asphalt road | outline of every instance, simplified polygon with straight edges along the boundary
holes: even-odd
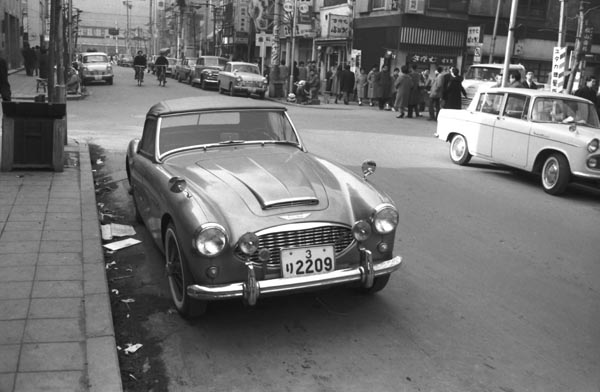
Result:
[[[394,250],[405,258],[403,269],[393,275],[386,289],[374,297],[365,297],[345,289],[263,300],[252,309],[235,302],[218,303],[198,322],[189,323],[159,306],[143,325],[162,348],[160,356],[169,379],[169,391],[485,391],[524,392],[600,391],[600,191],[571,185],[565,197],[552,197],[542,191],[537,178],[474,159],[469,167],[457,167],[450,162],[446,144],[433,138],[435,123],[419,119],[396,119],[393,113],[355,106],[352,110],[326,110],[295,106],[288,109],[310,151],[334,160],[358,171],[363,159],[376,159],[379,169],[370,179],[393,197],[400,211],[400,222]],[[247,99],[221,96],[169,80],[166,88],[159,88],[152,78],[142,87],[134,86],[133,70],[118,68],[114,86],[89,86],[90,97],[68,104],[69,136],[100,145],[105,151],[104,169],[117,187],[113,193],[116,211],[132,211],[124,182],[124,153],[129,139],[140,136],[146,110],[161,98],[209,94],[218,99]],[[146,261],[138,272],[144,282],[139,294],[164,298],[166,289],[160,256],[148,240],[135,252]],[[147,237],[141,226],[136,226],[142,239]]]

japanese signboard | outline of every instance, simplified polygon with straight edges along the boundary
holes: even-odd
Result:
[[[328,37],[333,38],[349,38],[351,33],[351,16],[345,15],[341,15],[329,14],[329,22]]]
[[[456,58],[448,56],[439,56],[421,53],[411,53],[408,58],[411,63],[418,63],[431,64],[443,66],[448,66],[456,64]]]
[[[483,34],[483,30],[482,26],[469,26],[467,30],[467,37],[466,46],[470,47],[477,46],[484,41],[482,40]]]
[[[564,88],[565,75],[566,67],[566,61],[567,47],[554,47],[553,54],[552,68],[551,77],[551,91],[556,92],[562,92]]]
[[[590,53],[592,44],[593,30],[593,26],[585,26],[583,33],[582,44],[584,54],[585,53]]]

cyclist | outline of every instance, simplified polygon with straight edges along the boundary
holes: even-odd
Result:
[[[159,81],[159,85],[163,85],[163,87],[166,83],[166,69],[169,64],[169,62],[165,56],[164,53],[161,52],[155,61],[155,65],[157,77]]]
[[[134,75],[135,80],[138,80],[138,84],[142,82],[143,81],[144,69],[147,65],[147,61],[145,56],[143,56],[143,53],[140,49],[135,57],[133,61],[133,65],[135,70],[135,77]],[[139,76],[139,81],[138,79]]]

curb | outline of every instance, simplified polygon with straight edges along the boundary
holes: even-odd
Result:
[[[123,392],[122,383],[116,347],[116,343],[103,255],[100,237],[100,224],[98,219],[94,185],[89,150],[89,144],[79,144],[79,153],[83,247],[85,322],[88,386],[90,392]]]

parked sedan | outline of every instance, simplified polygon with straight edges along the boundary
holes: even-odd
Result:
[[[266,95],[268,80],[260,74],[260,70],[257,64],[241,62],[228,62],[218,76],[218,88],[220,93],[228,92],[232,96],[239,93],[243,93],[247,95],[256,94],[262,99]]]
[[[196,59],[191,59],[185,58],[176,64],[175,69],[174,78],[179,82],[185,81],[191,84],[193,73],[194,68],[196,63]]]
[[[217,87],[219,72],[224,69],[228,59],[216,56],[200,56],[197,60],[194,69],[194,75],[191,84],[192,86],[196,85],[200,85],[202,89],[206,90],[209,87],[213,88]]]
[[[442,140],[450,142],[450,160],[459,165],[465,165],[474,156],[541,175],[541,184],[546,193],[555,195],[563,193],[571,181],[585,182],[595,185],[600,185],[600,126],[598,116],[592,102],[579,97],[540,90],[505,88],[491,88],[486,91],[479,91],[466,110],[441,109],[438,117],[437,136]]]
[[[178,60],[175,58],[167,57],[169,64],[166,69],[166,76],[171,77],[175,76],[174,75],[174,71]]]
[[[340,285],[352,285],[367,293],[379,292],[387,285],[391,273],[400,267],[402,258],[393,254],[396,228],[399,218],[394,202],[366,179],[377,166],[371,161],[363,162],[363,175],[358,175],[343,167],[309,153],[288,116],[285,106],[263,102],[255,104],[217,100],[213,97],[194,97],[164,101],[152,106],[147,114],[141,139],[132,140],[127,149],[126,168],[137,217],[142,221],[165,256],[165,265],[172,299],[179,313],[186,317],[201,315],[210,301],[238,298],[253,306],[263,296],[291,293]]]

